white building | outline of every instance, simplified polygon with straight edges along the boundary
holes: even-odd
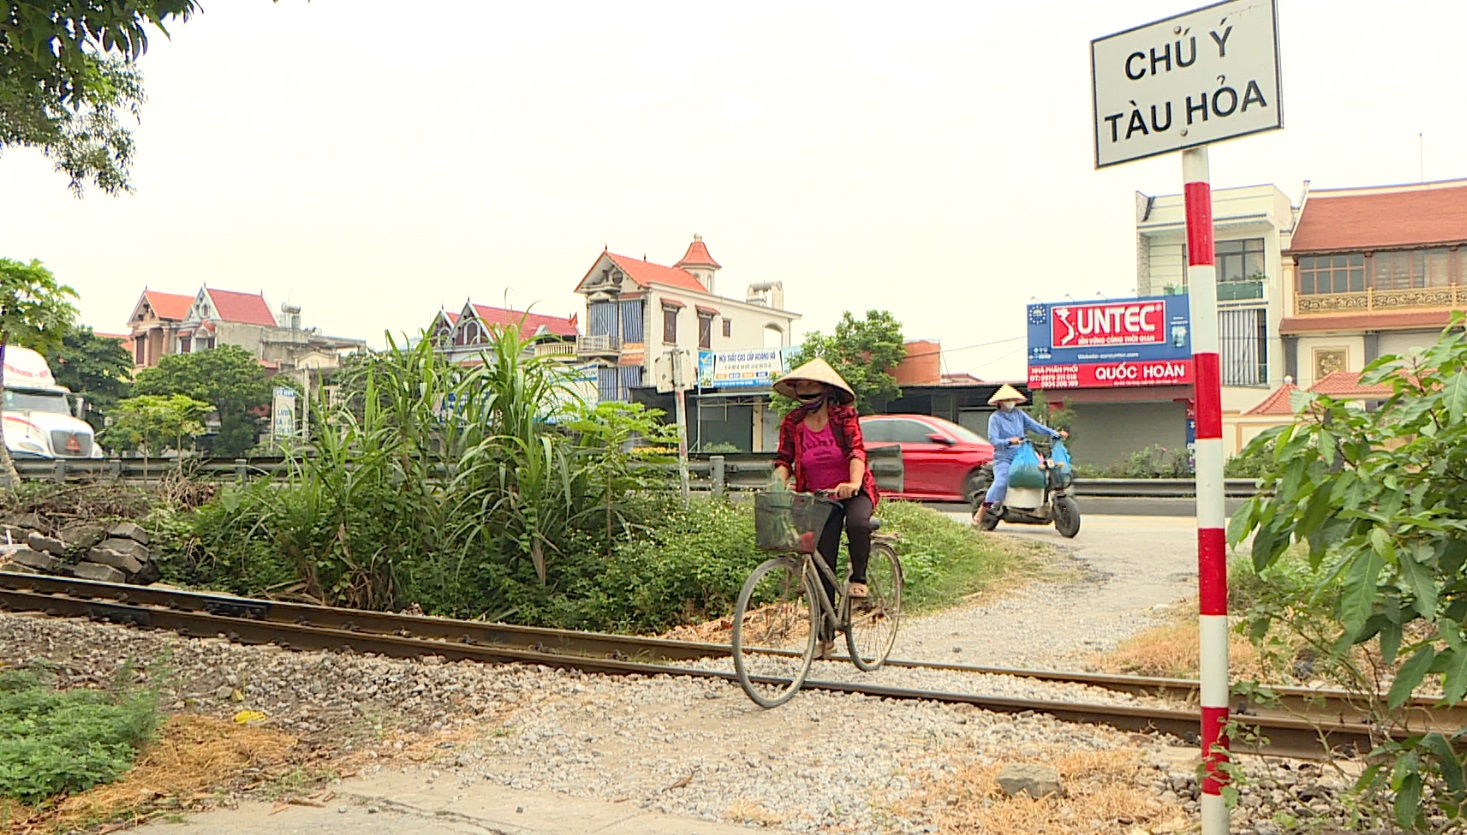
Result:
[[[1288,296],[1284,255],[1294,226],[1294,212],[1289,197],[1272,184],[1215,190],[1212,194],[1223,407],[1224,414],[1241,412],[1259,403],[1273,388],[1280,386],[1286,373],[1280,328]],[[1180,194],[1153,197],[1136,193],[1137,267],[1137,293],[1141,296],[1186,293],[1186,223],[1184,197]]]
[[[577,355],[598,364],[598,390],[601,400],[627,401],[629,389],[652,385],[654,361],[674,350],[686,351],[693,359],[702,351],[724,352],[748,348],[783,348],[791,345],[792,327],[800,315],[783,309],[783,285],[778,282],[750,283],[740,298],[717,293],[719,266],[697,234],[682,258],[671,267],[603,251],[574,290],[588,299],[584,333],[577,339]]]

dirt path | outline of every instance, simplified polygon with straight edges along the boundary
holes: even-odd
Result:
[[[1056,563],[1065,576],[1053,581],[1036,582],[1019,592],[904,623],[894,654],[901,657],[990,665],[1078,670],[1093,653],[1114,648],[1117,643],[1159,622],[1161,613],[1196,594],[1195,519],[1179,517],[1095,516],[1086,518],[1079,534],[1069,541],[1050,528],[1003,525],[993,535],[1039,542],[1060,550],[1063,555]]]

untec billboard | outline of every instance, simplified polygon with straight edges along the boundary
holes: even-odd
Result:
[[[1031,389],[1067,389],[1190,384],[1194,383],[1188,299],[1184,294],[1091,302],[1034,303],[1028,306],[1028,384]]]

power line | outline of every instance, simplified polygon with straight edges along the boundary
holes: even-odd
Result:
[[[939,345],[938,349],[905,354],[906,358],[929,356],[933,354],[944,354],[992,346],[1025,339],[1028,336],[1019,336],[954,348],[944,348]]]

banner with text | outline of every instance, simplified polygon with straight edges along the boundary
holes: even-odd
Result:
[[[1037,303],[1028,306],[1028,386],[1035,389],[1093,388],[1189,384],[1194,382],[1187,297],[1182,295],[1087,302]]]
[[[769,388],[773,381],[789,370],[784,360],[792,348],[762,348],[731,351],[700,351],[698,359],[698,383],[700,388],[726,389],[731,388]]]

